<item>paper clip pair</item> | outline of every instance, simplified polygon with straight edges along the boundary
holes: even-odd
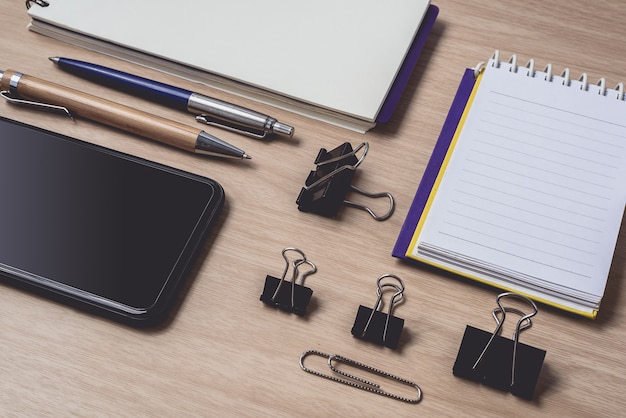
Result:
[[[533,301],[526,297],[512,292],[501,293],[497,298],[497,306],[492,313],[497,325],[493,334],[467,325],[453,368],[453,374],[459,377],[480,382],[494,388],[510,392],[514,395],[529,400],[533,398],[536,385],[546,353],[545,351],[519,342],[520,333],[532,326],[531,317],[537,314],[537,307]],[[520,316],[515,328],[512,340],[499,335],[506,318],[506,313],[514,313]],[[519,299],[529,304],[532,308],[532,312],[527,314],[516,308],[503,305],[501,299],[506,297]]]
[[[309,260],[303,252],[297,248],[292,247],[288,247],[282,250],[282,255],[285,261],[285,267],[280,279],[269,275],[266,276],[265,285],[260,300],[266,304],[280,309],[287,312],[291,312],[303,317],[306,313],[307,306],[312,296],[313,292],[310,288],[304,286],[304,281],[306,277],[316,272],[317,268],[315,264]],[[312,268],[299,275],[299,267],[304,264],[308,265]],[[299,256],[291,263],[286,253],[295,252]],[[291,280],[287,281],[286,277],[291,265],[292,269],[292,275]],[[300,284],[297,283],[299,277]]]
[[[388,397],[393,399],[410,403],[418,403],[422,397],[422,392],[419,386],[415,383],[408,380],[351,359],[335,354],[331,355],[315,350],[308,350],[301,354],[299,363],[302,370],[306,372],[335,382],[340,383],[373,393]],[[392,380],[411,387],[417,391],[417,397],[411,398],[398,394],[392,393],[382,389],[381,385],[372,381],[346,372],[341,370],[336,366],[341,363],[358,368],[377,376]],[[328,374],[309,368],[304,365],[305,358],[311,355],[319,356],[327,359],[327,365],[333,374]]]
[[[380,276],[377,280],[377,300],[373,308],[360,305],[351,331],[354,336],[361,339],[391,348],[397,348],[400,336],[404,323],[404,319],[393,316],[392,313],[395,306],[403,300],[403,293],[405,289],[404,283],[398,276],[391,274],[387,274]],[[387,313],[381,311],[383,304],[383,295],[387,289],[394,291],[388,306]],[[392,279],[392,281],[383,281],[386,279]]]
[[[382,221],[388,219],[393,213],[395,206],[393,197],[389,192],[369,193],[351,184],[358,165],[362,163],[370,147],[367,142],[362,143],[353,150],[350,143],[346,142],[331,151],[321,148],[315,160],[316,169],[310,172],[305,182],[305,186],[301,190],[296,202],[300,211],[314,213],[328,217],[335,217],[343,204],[367,211],[375,220]],[[369,207],[344,199],[350,190],[372,198],[388,197],[390,204],[389,210],[384,215],[378,215]],[[362,157],[357,158],[357,153],[363,149]]]

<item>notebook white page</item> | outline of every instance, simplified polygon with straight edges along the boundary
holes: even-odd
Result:
[[[50,0],[50,7],[31,6],[29,14],[35,19],[182,64],[209,72],[319,106],[364,119],[374,121],[394,80],[429,5],[429,0],[396,0],[387,3],[374,0],[320,0],[305,3],[286,0],[231,0],[227,1],[207,0]]]
[[[573,294],[586,293],[599,301],[603,294],[626,202],[626,102],[617,99],[615,90],[609,90],[605,96],[599,94],[599,88],[592,84],[585,92],[581,82],[571,81],[569,86],[563,85],[564,79],[555,76],[552,82],[545,81],[546,74],[538,71],[532,78],[525,67],[513,72],[510,64],[502,63],[496,69],[491,61],[485,70],[479,87],[412,254],[419,259],[420,246],[439,249],[441,254],[465,257],[480,266],[500,269],[542,287],[553,288],[563,287],[562,291]]]

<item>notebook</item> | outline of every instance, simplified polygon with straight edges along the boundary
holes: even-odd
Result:
[[[49,0],[47,8],[34,3],[28,12],[31,18],[30,30],[73,44],[164,71],[223,90],[320,120],[363,132],[389,119],[411,74],[438,13],[438,8],[429,4],[429,0],[398,0],[388,4],[373,0],[355,0],[345,1],[321,0],[306,4],[282,0],[251,1],[247,0],[218,1],[168,0],[135,1],[119,0]]]
[[[521,67],[514,56],[507,62],[501,61],[497,52],[483,68],[466,70],[434,150],[392,253],[396,257],[430,265],[503,289],[526,295],[537,301],[592,318],[596,317],[605,289],[626,202],[626,107],[622,82],[614,89],[607,88],[603,78],[596,84],[589,83],[585,73],[577,80],[570,78],[568,68],[559,75],[554,75],[550,64],[542,72],[534,68],[534,60]]]

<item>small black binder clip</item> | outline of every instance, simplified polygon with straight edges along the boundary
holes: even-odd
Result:
[[[452,372],[455,376],[479,382],[497,389],[510,392],[514,395],[529,400],[533,398],[536,385],[546,353],[545,351],[519,342],[519,334],[532,326],[530,318],[537,314],[537,308],[534,302],[528,298],[514,293],[509,292],[498,295],[497,299],[498,307],[492,311],[497,324],[495,331],[491,333],[467,325]],[[512,340],[499,335],[507,313],[514,313],[521,316],[517,323]],[[503,306],[500,300],[505,297],[514,297],[530,304],[534,310],[527,314],[515,308]]]
[[[378,297],[373,309],[360,305],[351,331],[353,336],[376,344],[385,346],[393,349],[397,347],[402,329],[404,324],[404,319],[393,316],[392,314],[394,306],[403,299],[404,283],[399,277],[391,274],[385,274],[378,278],[377,283],[377,293]],[[391,298],[387,313],[381,311],[384,291],[388,289],[396,290]],[[390,278],[395,279],[398,283],[387,282],[383,283],[384,278]]]
[[[296,202],[300,211],[314,213],[328,217],[335,217],[343,204],[365,210],[376,220],[381,221],[388,219],[394,211],[395,205],[392,194],[386,192],[378,193],[369,193],[351,184],[357,167],[361,164],[367,154],[369,147],[367,142],[362,143],[353,150],[350,143],[346,142],[331,151],[321,148],[315,160],[316,169],[310,172],[305,182],[305,186],[301,190]],[[344,199],[350,190],[372,198],[388,197],[390,201],[390,207],[387,213],[380,216],[374,213],[370,208]],[[363,148],[363,155],[358,159],[356,155]]]
[[[313,293],[311,289],[303,285],[306,277],[316,272],[317,268],[305,255],[301,250],[293,247],[287,247],[282,251],[282,255],[286,263],[281,279],[268,275],[266,277],[264,288],[260,300],[266,304],[280,309],[287,312],[291,312],[304,317],[309,302]],[[311,268],[300,275],[300,284],[296,283],[299,273],[299,269],[302,264],[308,264]],[[291,262],[285,253],[292,251],[297,253],[300,257]],[[290,281],[286,280],[287,273],[291,265],[292,269],[292,276]]]

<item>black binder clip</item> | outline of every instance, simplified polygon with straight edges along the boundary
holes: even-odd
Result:
[[[286,263],[281,279],[268,275],[266,277],[264,288],[260,300],[266,304],[280,309],[287,312],[291,312],[303,317],[306,312],[307,306],[312,296],[313,292],[310,288],[303,286],[305,278],[318,270],[315,264],[308,260],[303,252],[297,248],[287,247],[281,252]],[[303,264],[308,264],[311,268],[300,275],[300,284],[296,283],[299,273],[299,267]],[[298,253],[300,257],[295,260],[291,263],[286,253],[291,251]],[[292,266],[292,276],[290,281],[286,285],[286,278],[290,265]]]
[[[367,154],[369,147],[367,142],[362,143],[353,150],[350,143],[346,142],[331,151],[321,148],[315,160],[316,170],[310,172],[305,182],[305,186],[301,190],[296,202],[300,211],[314,213],[328,217],[335,217],[343,204],[365,210],[376,220],[381,221],[388,219],[393,213],[395,206],[393,196],[388,192],[376,193],[369,193],[351,184],[357,167],[361,164]],[[387,197],[390,201],[390,207],[387,213],[379,216],[368,207],[360,204],[345,200],[346,195],[351,190],[371,198]],[[356,155],[363,148],[363,155],[358,159]]]
[[[467,325],[453,369],[455,376],[479,382],[497,389],[510,392],[514,395],[529,400],[533,398],[536,385],[546,353],[545,351],[519,342],[519,334],[532,326],[530,318],[537,314],[537,308],[534,302],[526,297],[509,292],[501,294],[497,297],[498,307],[492,311],[497,324],[495,331],[491,333]],[[521,316],[517,323],[512,340],[499,335],[507,313],[514,313]],[[515,308],[503,306],[500,300],[505,297],[514,297],[529,303],[533,309],[532,313],[527,314]]]
[[[385,346],[394,349],[398,346],[400,336],[404,323],[404,319],[393,316],[392,314],[394,306],[403,300],[404,283],[399,277],[391,274],[386,274],[378,278],[377,283],[377,293],[378,297],[373,309],[360,305],[351,331],[353,336],[376,344]],[[381,312],[383,294],[386,289],[396,290],[390,301],[387,313]],[[397,283],[387,282],[381,282],[386,278],[396,279]]]

